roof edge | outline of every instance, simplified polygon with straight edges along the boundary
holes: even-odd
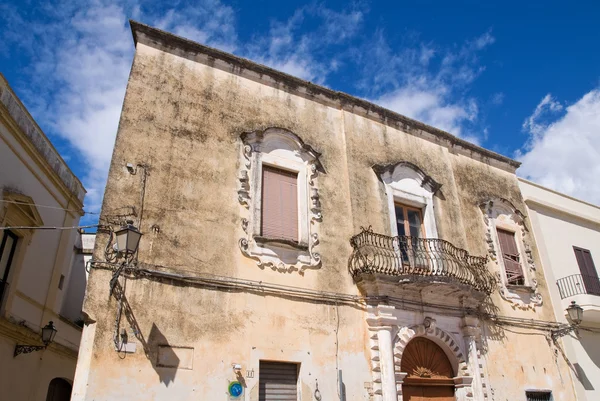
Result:
[[[68,191],[80,204],[79,206],[83,207],[84,198],[87,191],[79,179],[64,160],[60,154],[29,112],[21,100],[16,94],[3,74],[0,72],[0,104],[8,113],[16,125],[23,133],[38,154],[40,158],[44,160],[49,170],[52,171]],[[41,147],[46,145],[46,149]],[[54,158],[54,160],[49,160],[49,158]],[[5,88],[6,92],[1,89]]]
[[[228,71],[239,74],[241,70],[249,70],[254,72],[263,79],[265,75],[276,81],[284,83],[286,87],[281,89],[303,96],[310,96],[312,100],[324,103],[337,104],[340,108],[355,114],[362,114],[373,120],[377,114],[379,121],[386,125],[394,122],[404,130],[414,134],[420,131],[448,141],[451,148],[463,148],[463,153],[475,152],[484,158],[488,158],[504,165],[513,173],[522,163],[464,140],[442,130],[405,116],[363,99],[310,82],[252,61],[190,40],[134,20],[129,20],[135,45],[140,43],[163,50],[167,50],[174,47],[182,50],[206,55],[211,61],[220,60],[233,66],[235,71]],[[354,108],[362,109],[362,113],[357,112]]]

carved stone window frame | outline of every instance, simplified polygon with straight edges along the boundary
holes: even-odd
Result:
[[[307,269],[315,269],[321,267],[321,257],[315,249],[319,242],[319,226],[322,220],[318,183],[318,175],[325,172],[319,160],[320,154],[293,132],[282,128],[269,128],[241,134],[242,146],[239,176],[238,200],[242,206],[242,228],[245,234],[239,241],[240,249],[244,255],[257,261],[257,265],[262,268],[269,267],[274,270],[285,272],[298,271],[302,273]],[[297,173],[298,219],[298,240],[294,241],[265,237],[261,236],[262,218],[262,177],[263,165],[277,168]]]
[[[486,229],[486,241],[488,245],[488,252],[492,261],[496,267],[500,295],[505,300],[524,310],[533,309],[537,306],[541,306],[543,302],[542,296],[537,290],[538,285],[535,275],[536,268],[530,246],[528,242],[527,228],[524,222],[525,217],[508,199],[496,198],[484,202],[480,204]],[[498,236],[497,229],[513,232],[519,253],[519,258],[523,272],[525,285],[513,285],[508,283]]]
[[[438,238],[437,228],[434,211],[434,205],[433,198],[435,194],[442,186],[423,172],[420,168],[409,162],[400,162],[392,165],[380,166],[373,166],[374,170],[384,184],[387,197],[391,232],[394,237],[398,235],[396,222],[395,209],[395,204],[399,203],[410,206],[416,207],[422,211],[423,219],[423,224],[427,238]]]

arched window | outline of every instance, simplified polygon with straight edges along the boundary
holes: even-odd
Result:
[[[71,398],[72,385],[66,380],[61,378],[54,378],[49,384],[47,396],[45,401],[69,401]]]

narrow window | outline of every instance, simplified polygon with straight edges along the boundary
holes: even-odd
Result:
[[[262,214],[261,235],[265,237],[298,241],[298,206],[297,183],[297,173],[290,172],[263,165],[262,187]]]
[[[0,305],[3,301],[5,296],[8,291],[8,286],[7,282],[9,275],[11,265],[15,251],[18,237],[9,230],[3,230],[2,235],[2,239],[0,243]]]
[[[586,249],[575,247],[573,247],[582,278],[583,284],[585,287],[585,291],[587,294],[600,295],[600,281],[590,251]]]
[[[519,253],[515,238],[515,233],[501,229],[497,229],[497,232],[503,259],[507,281],[508,284],[517,285],[523,285],[525,284],[523,271],[521,266]]]
[[[407,206],[400,204],[395,204],[395,211],[398,236],[409,236],[419,238],[425,237],[425,234],[423,224],[422,211],[416,208]]]
[[[297,397],[298,365],[293,363],[273,362],[268,362],[260,361],[259,366],[259,401],[297,401]]]
[[[552,399],[552,395],[551,391],[526,391],[526,393],[527,401],[551,401]]]

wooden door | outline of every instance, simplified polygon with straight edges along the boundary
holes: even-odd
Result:
[[[403,401],[455,401],[454,391],[454,387],[448,386],[419,386],[403,385]]]
[[[417,337],[408,343],[403,353],[401,363],[401,371],[407,373],[407,375],[402,386],[403,396],[403,401],[455,401],[455,394],[454,383],[452,379],[454,375],[453,369],[449,360],[445,353],[437,344],[432,341],[422,337]]]

